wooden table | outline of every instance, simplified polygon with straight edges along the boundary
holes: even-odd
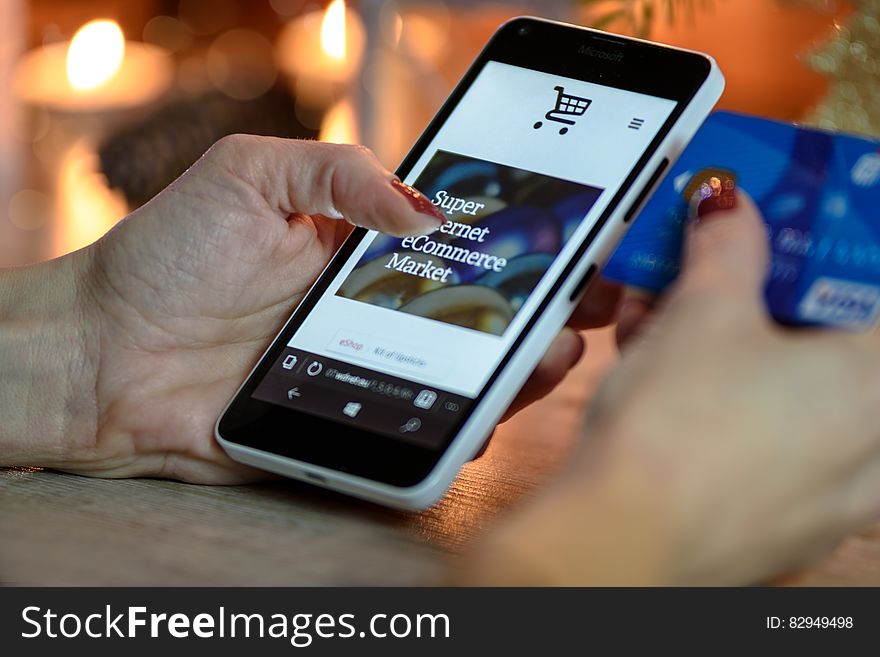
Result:
[[[501,427],[485,456],[466,467],[446,499],[421,515],[395,512],[293,482],[241,487],[204,487],[152,480],[108,481],[37,470],[0,469],[0,582],[7,584],[44,585],[405,585],[437,581],[468,545],[491,525],[494,517],[542,485],[564,461],[577,437],[580,419],[599,378],[616,356],[610,334],[591,333],[588,357],[552,395]],[[831,558],[795,579],[800,584],[880,585],[880,527],[848,539]]]

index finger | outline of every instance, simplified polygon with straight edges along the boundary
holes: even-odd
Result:
[[[445,217],[429,199],[401,181],[384,167],[368,149],[358,146],[330,144],[310,141],[239,135],[234,135],[219,141],[206,157],[217,160],[259,193],[266,203],[284,217],[294,214],[321,215],[334,219],[344,219],[353,224],[398,236],[429,234],[445,223]]]

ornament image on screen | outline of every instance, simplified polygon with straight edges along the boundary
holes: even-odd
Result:
[[[337,292],[338,296],[495,335],[503,335],[520,308],[552,264],[556,255],[602,193],[602,189],[444,151],[438,151],[415,183],[445,214],[449,222],[432,235],[401,239],[379,235]]]

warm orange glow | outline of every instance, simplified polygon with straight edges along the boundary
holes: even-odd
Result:
[[[445,53],[448,46],[445,30],[438,29],[436,21],[428,14],[409,13],[401,24],[402,40],[407,50],[422,61],[435,65]]]
[[[344,0],[333,0],[325,12],[321,26],[321,46],[325,53],[334,60],[343,61],[346,57],[347,45],[346,22],[346,6]]]
[[[400,43],[404,25],[402,16],[398,13],[395,13],[393,17],[393,33],[392,42],[394,47],[397,47]]]
[[[329,110],[323,120],[320,131],[319,140],[324,142],[350,144],[359,143],[359,136],[354,108],[351,102],[343,99]]]
[[[94,89],[109,81],[120,69],[125,51],[125,41],[121,28],[116,22],[109,20],[93,20],[81,27],[74,36],[67,51],[66,64],[67,75],[72,88],[79,91]]]
[[[111,21],[100,21],[114,26],[105,32],[103,27],[96,31],[88,24],[79,31],[72,42],[55,42],[34,49],[23,56],[16,66],[13,78],[14,93],[17,99],[34,106],[69,112],[93,112],[115,109],[133,108],[153,101],[167,91],[173,80],[174,69],[173,63],[166,50],[154,45],[124,40],[121,30]]]
[[[325,83],[346,83],[354,76],[359,68],[365,44],[365,30],[357,12],[349,9],[343,0],[335,0],[323,11],[311,11],[289,22],[279,36],[277,44],[278,63],[281,70],[290,74],[299,82],[306,78]]]
[[[126,202],[120,193],[108,188],[104,177],[100,172],[100,165],[94,146],[82,140],[75,143],[60,159],[55,193],[57,205],[56,215],[58,219],[57,227],[54,235],[53,256],[59,256],[81,248],[97,240],[118,222],[128,211]]]
[[[314,107],[327,107],[337,101],[343,88],[350,83],[359,71],[366,41],[365,28],[357,12],[348,7],[343,0],[335,0],[323,10],[310,11],[290,21],[283,29],[277,40],[276,53],[279,70],[293,77],[298,102]]]

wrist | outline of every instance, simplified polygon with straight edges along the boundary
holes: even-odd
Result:
[[[0,369],[3,373],[3,382],[0,388],[0,414],[4,419],[0,432],[0,465],[23,465],[48,466],[64,463],[74,448],[95,436],[95,401],[97,350],[96,314],[88,310],[91,304],[87,284],[91,255],[90,247],[55,260],[24,268],[0,271]]]

